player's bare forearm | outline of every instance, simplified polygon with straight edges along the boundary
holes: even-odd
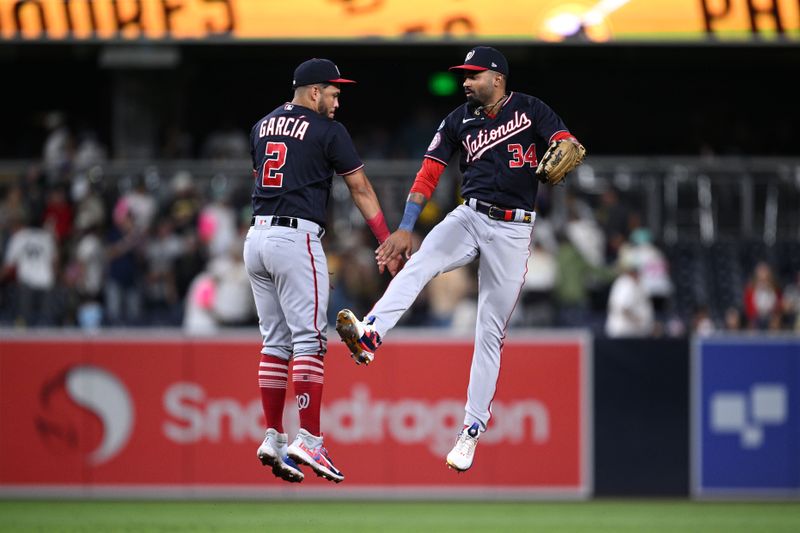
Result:
[[[354,203],[366,220],[372,219],[381,209],[377,196],[368,178],[363,170],[359,170],[343,177],[353,199]]]

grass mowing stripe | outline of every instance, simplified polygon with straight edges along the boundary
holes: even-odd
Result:
[[[37,531],[60,532],[152,531],[239,532],[284,528],[294,532],[314,531],[323,532],[461,532],[465,530],[515,532],[543,531],[548,533],[619,532],[675,533],[679,532],[728,533],[763,531],[778,533],[800,531],[800,502],[782,503],[721,503],[678,501],[612,501],[596,500],[587,502],[480,503],[363,502],[192,502],[24,501],[0,501],[0,531],[29,532]]]

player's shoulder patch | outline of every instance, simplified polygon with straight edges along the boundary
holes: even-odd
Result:
[[[427,149],[428,152],[435,150],[441,143],[442,136],[440,131],[437,131],[434,136],[429,145]],[[442,126],[444,123],[443,121]],[[441,125],[440,128],[441,130]]]

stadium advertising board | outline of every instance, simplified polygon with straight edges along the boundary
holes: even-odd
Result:
[[[692,404],[693,426],[693,492],[698,497],[800,497],[800,355],[800,339],[756,338],[734,338],[698,340],[693,355],[693,393]]]
[[[0,490],[7,494],[41,494],[41,490],[83,495],[130,493],[146,496],[156,490],[187,496],[242,491],[255,496],[308,491],[334,496],[347,494],[451,497],[455,494],[584,497],[591,491],[589,356],[585,340],[572,338],[532,342],[509,341],[503,351],[503,370],[494,404],[490,430],[482,436],[473,468],[461,476],[445,467],[445,458],[461,426],[472,346],[466,342],[388,341],[371,367],[356,367],[341,343],[333,342],[326,358],[326,379],[322,429],[330,452],[347,479],[338,486],[309,474],[300,486],[279,481],[256,460],[256,449],[264,436],[263,418],[257,385],[258,341],[116,340],[13,340],[0,342]],[[291,436],[297,431],[296,403],[287,401]]]
[[[635,40],[672,41],[719,39],[743,40],[773,38],[797,40],[800,35],[800,6],[796,0],[612,0],[505,0],[501,9],[489,9],[482,0],[447,0],[436,2],[424,0],[300,0],[293,2],[254,0],[0,0],[0,38],[21,40],[76,39],[122,40],[143,39],[213,40],[217,42],[244,40],[342,40],[363,39],[373,41],[474,39],[529,41],[559,41],[567,39],[582,41]]]

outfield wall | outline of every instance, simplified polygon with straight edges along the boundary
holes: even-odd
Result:
[[[594,409],[595,431],[594,451],[595,469],[595,494],[599,496],[631,496],[686,497],[689,486],[689,343],[687,339],[615,339],[595,338],[594,343]]]
[[[382,348],[378,360],[368,368],[354,366],[341,342],[332,342],[327,357],[323,429],[328,449],[347,478],[337,487],[312,475],[299,486],[278,481],[254,456],[264,431],[257,381],[259,339],[232,338],[211,340],[151,335],[143,330],[141,336],[61,337],[35,336],[4,339],[0,344],[0,488],[7,495],[54,495],[84,497],[173,495],[177,497],[210,496],[290,497],[303,495],[376,497],[581,498],[591,495],[591,359],[589,337],[580,333],[507,339],[503,353],[503,370],[493,407],[492,430],[483,436],[474,468],[462,476],[445,467],[444,458],[461,426],[472,347],[471,342],[419,337],[392,340]],[[290,400],[286,409],[289,433],[295,433],[298,423],[296,403]]]
[[[347,480],[336,486],[311,476],[300,486],[280,482],[258,463],[254,453],[264,434],[256,377],[259,343],[252,331],[208,339],[184,337],[176,333],[128,332],[87,337],[75,334],[0,335],[0,495],[73,497],[280,498],[533,499],[605,497],[612,496],[727,498],[798,498],[800,489],[800,338],[743,336],[696,339],[593,339],[584,332],[512,333],[505,346],[493,420],[478,449],[474,468],[461,476],[445,468],[444,459],[461,424],[472,347],[470,341],[444,337],[440,331],[395,331],[371,367],[355,367],[340,342],[331,342],[327,359],[323,427],[326,443]],[[299,426],[295,402],[286,408],[287,430],[293,434]]]

